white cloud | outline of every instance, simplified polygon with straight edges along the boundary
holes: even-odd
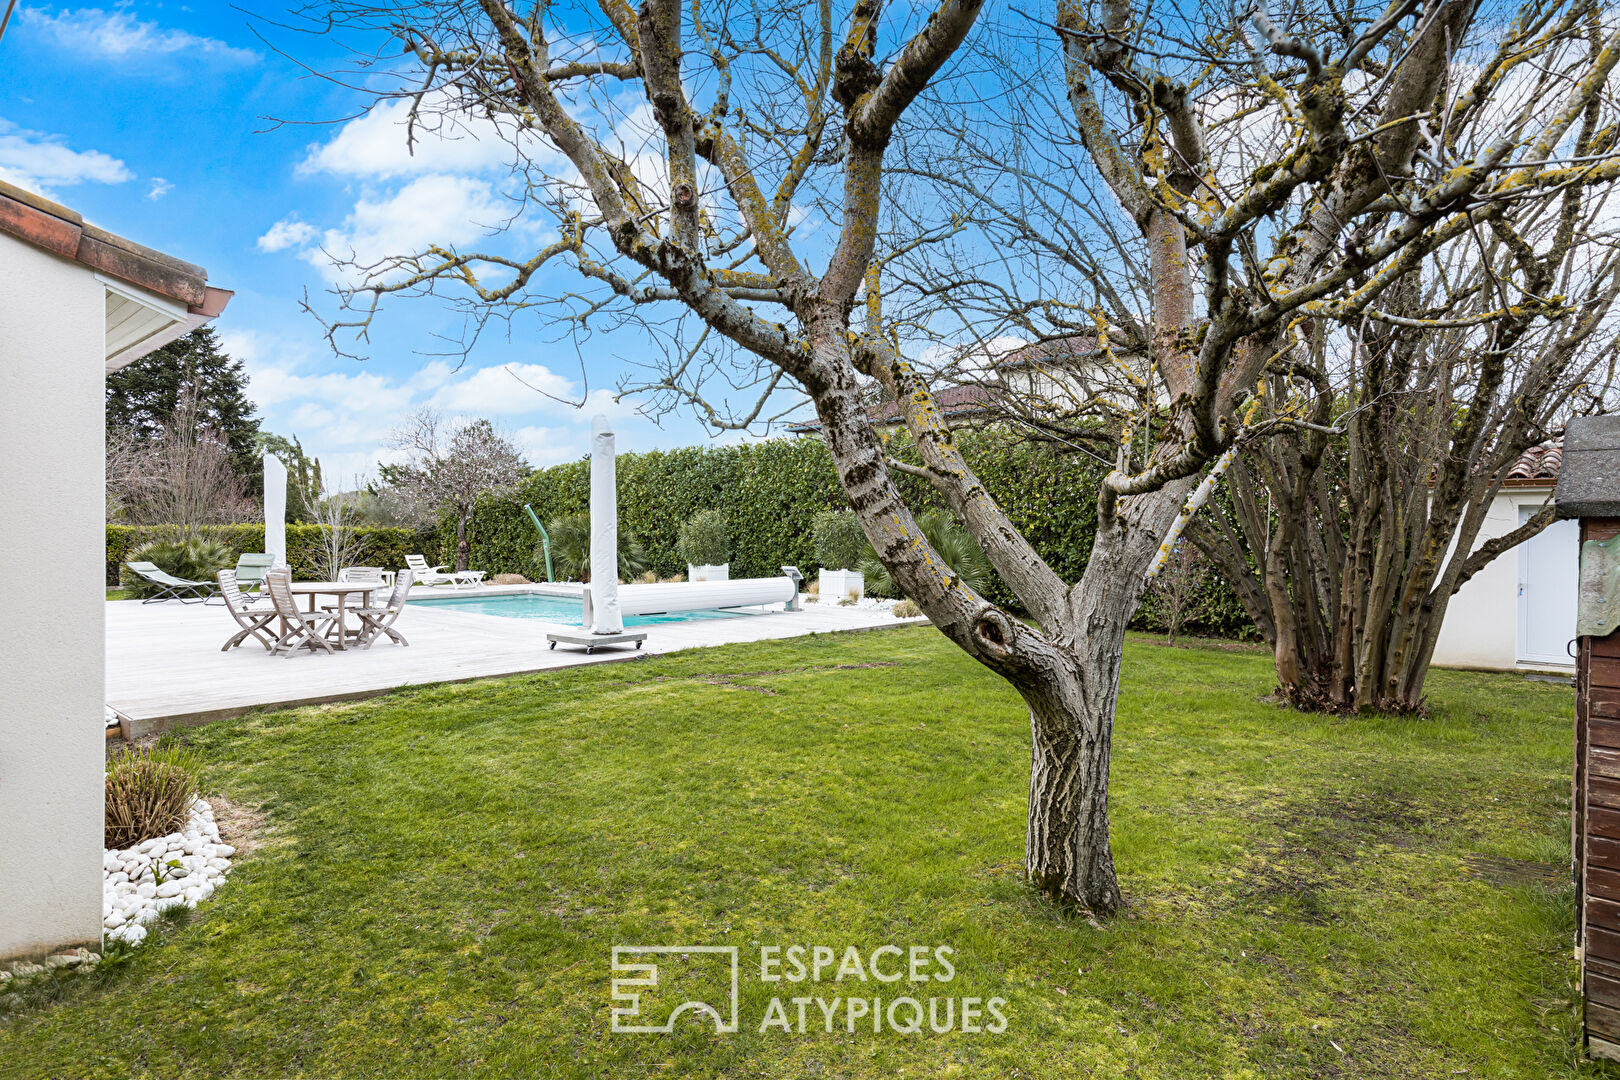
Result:
[[[160,199],[173,189],[173,184],[160,177],[153,177],[146,197],[150,200]]]
[[[474,415],[529,413],[538,409],[553,410],[560,404],[570,408],[578,393],[572,381],[539,364],[511,364],[477,369],[468,374],[453,377],[438,389],[431,399],[432,406],[445,412]]]
[[[572,428],[525,426],[510,433],[511,437],[524,453],[525,460],[533,467],[542,468],[579,458],[586,447],[587,442],[577,425]]]
[[[377,462],[400,460],[400,454],[389,446],[391,434],[413,411],[430,406],[456,421],[508,417],[517,429],[509,431],[533,465],[548,465],[578,457],[586,448],[589,415],[601,409],[606,391],[594,391],[588,400],[593,409],[579,410],[564,402],[578,399],[580,392],[574,383],[541,364],[523,363],[454,369],[445,359],[430,359],[413,370],[385,370],[335,358],[312,340],[239,327],[220,331],[225,352],[244,363],[249,380],[248,393],[262,414],[265,430],[298,438],[308,453],[321,459],[327,474],[348,485],[354,476],[373,476]],[[528,386],[541,387],[565,401],[560,402],[537,393]]]
[[[441,94],[426,99],[414,132],[408,126],[410,103],[405,100],[385,102],[347,124],[327,143],[310,145],[308,156],[298,169],[302,173],[325,173],[358,179],[384,179],[440,173],[475,173],[506,165],[512,160],[513,150],[492,120],[474,118],[453,122],[437,114],[446,105]],[[408,134],[414,137],[414,147],[407,143]]]
[[[360,198],[340,228],[325,230],[319,249],[307,248],[304,256],[335,282],[353,276],[352,269],[334,265],[334,259],[369,267],[389,257],[412,254],[431,244],[461,247],[503,225],[517,207],[500,199],[486,181],[470,177],[435,174],[418,178],[391,195]]]
[[[0,118],[0,179],[30,190],[46,193],[52,188],[87,182],[104,183],[120,183],[133,179],[134,175],[121,160],[97,150],[74,150],[64,144],[60,137],[20,128]]]
[[[308,223],[289,217],[277,222],[263,235],[258,238],[257,243],[259,250],[267,252],[277,252],[292,247],[303,247],[313,241],[316,235],[316,229]]]
[[[162,28],[155,22],[141,20],[126,7],[109,11],[99,8],[53,11],[46,8],[26,8],[22,13],[22,25],[36,30],[56,44],[77,54],[82,58],[128,61],[185,54],[185,60],[210,59],[236,64],[247,64],[257,62],[257,53],[214,39],[198,36],[183,30]]]

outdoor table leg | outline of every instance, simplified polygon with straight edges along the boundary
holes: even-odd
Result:
[[[347,593],[340,591],[337,595],[336,618],[336,635],[335,648],[339,650],[346,650],[346,640],[347,636],[345,612],[346,608]]]

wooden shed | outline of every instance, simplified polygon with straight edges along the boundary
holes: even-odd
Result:
[[[1584,1009],[1584,1032],[1589,1056],[1620,1061],[1620,415],[1572,420],[1566,434],[1564,459],[1554,498],[1558,517],[1580,521],[1580,570],[1575,649],[1577,666],[1573,811],[1574,876],[1579,900],[1577,938]]]

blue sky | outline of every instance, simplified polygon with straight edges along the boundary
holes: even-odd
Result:
[[[365,102],[351,91],[311,76],[254,34],[248,16],[224,3],[109,2],[98,7],[24,2],[0,43],[0,177],[58,200],[100,226],[206,267],[212,283],[237,294],[216,325],[232,353],[246,362],[266,429],[299,438],[342,481],[374,468],[392,427],[417,406],[430,405],[456,417],[488,416],[514,435],[534,465],[547,465],[585,454],[590,413],[604,407],[616,415],[622,450],[706,443],[711,437],[688,413],[664,417],[659,425],[605,399],[621,374],[652,346],[644,335],[624,330],[593,342],[586,410],[547,399],[524,382],[568,399],[587,396],[579,356],[530,331],[487,334],[464,364],[430,357],[435,334],[459,335],[461,318],[429,298],[392,306],[375,329],[364,362],[333,356],[315,319],[299,308],[304,295],[329,311],[331,270],[318,248],[337,244],[380,255],[432,239],[472,240],[478,223],[496,218],[505,177],[504,155],[472,140],[441,144],[407,157],[394,115],[385,111],[346,122]],[[338,43],[259,26],[273,42],[317,69],[337,56]],[[259,5],[267,18],[282,19],[285,6]],[[270,117],[305,122],[278,126]]]

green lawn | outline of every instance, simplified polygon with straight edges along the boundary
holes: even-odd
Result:
[[[1104,925],[1058,915],[1019,884],[1028,762],[1026,714],[1006,687],[926,628],[714,649],[243,718],[192,730],[185,738],[209,761],[205,789],[264,812],[261,841],[215,898],[161,942],[0,1026],[0,1072],[7,1076],[1132,1077],[1560,1077],[1600,1073],[1576,1062],[1571,890],[1476,868],[1481,857],[1562,866],[1567,860],[1571,689],[1507,676],[1438,672],[1431,678],[1432,719],[1322,720],[1262,702],[1272,683],[1265,655],[1132,641],[1127,651],[1113,769],[1114,845],[1130,913]],[[683,1022],[672,1036],[610,1031],[610,951],[613,945],[737,945],[742,957],[740,1033]],[[873,1033],[865,1016],[850,1034],[842,1000],[832,1035],[812,1003],[806,1033],[758,1030],[773,997],[897,997],[1004,998],[1005,1032]],[[761,982],[759,947],[952,947],[955,976],[949,983]],[[708,956],[671,957],[650,1006],[703,982]]]

